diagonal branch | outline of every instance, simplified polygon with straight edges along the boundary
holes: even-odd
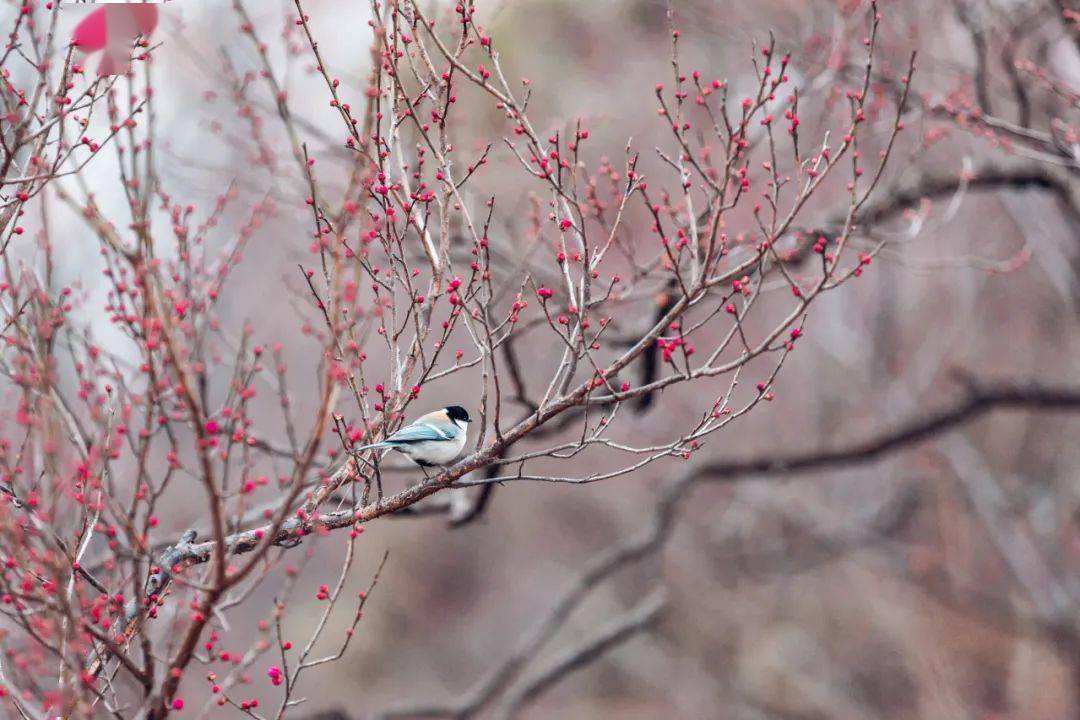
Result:
[[[1010,168],[988,165],[977,169],[965,176],[960,174],[925,174],[913,183],[881,194],[866,204],[858,219],[863,226],[872,226],[886,221],[910,208],[915,207],[924,199],[935,199],[950,196],[963,189],[989,191],[1034,189],[1049,192],[1057,198],[1072,221],[1080,223],[1080,209],[1072,195],[1070,184],[1044,168],[1032,165]]]
[[[910,419],[895,427],[866,439],[839,448],[782,455],[771,454],[764,457],[706,463],[700,471],[715,480],[730,480],[750,475],[793,474],[872,461],[884,455],[931,439],[954,428],[968,423],[992,411],[1003,409],[1024,409],[1038,411],[1080,411],[1080,386],[1047,385],[1030,381],[1001,381],[985,384],[968,378],[966,396],[948,407]]]
[[[608,622],[593,635],[560,656],[548,667],[526,680],[522,687],[511,695],[508,701],[505,717],[516,717],[523,707],[537,698],[565,677],[595,660],[611,649],[624,642],[654,623],[665,606],[665,591],[661,588],[654,591],[636,607]]]

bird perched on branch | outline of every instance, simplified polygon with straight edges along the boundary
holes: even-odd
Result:
[[[462,406],[452,405],[419,417],[412,423],[401,428],[380,442],[352,449],[353,454],[364,450],[388,448],[398,451],[423,468],[447,466],[460,455],[466,444],[468,423],[472,422],[467,412]]]

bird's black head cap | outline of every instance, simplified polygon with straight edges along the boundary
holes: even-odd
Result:
[[[471,422],[468,412],[463,407],[456,405],[445,407],[445,412],[452,421],[461,421],[467,423]]]

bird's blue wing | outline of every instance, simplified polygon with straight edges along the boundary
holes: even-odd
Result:
[[[422,422],[418,422],[405,427],[390,435],[384,442],[388,444],[408,444],[425,441],[442,441],[454,439],[456,433],[456,428],[441,428],[432,424]]]

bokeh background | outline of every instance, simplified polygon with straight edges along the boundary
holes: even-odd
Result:
[[[867,465],[794,477],[738,478],[698,487],[679,503],[664,546],[598,585],[521,675],[520,683],[661,587],[668,600],[655,622],[555,683],[522,710],[528,718],[1012,718],[1058,720],[1080,715],[1080,420],[1064,414],[997,413]],[[956,374],[1080,383],[1080,243],[1074,201],[1076,170],[940,108],[972,108],[978,96],[977,56],[986,56],[993,113],[1014,123],[1020,111],[1007,46],[1080,92],[1078,47],[1057,2],[894,0],[883,2],[883,71],[895,77],[911,49],[920,52],[907,133],[878,195],[883,207],[912,187],[916,201],[887,210],[872,232],[891,241],[863,279],[823,298],[809,316],[805,342],[785,365],[774,397],[710,442],[704,457],[738,458],[841,445],[938,407],[957,389]],[[658,499],[683,468],[669,462],[608,482],[582,487],[521,483],[498,487],[479,519],[455,528],[442,517],[381,520],[366,529],[349,587],[364,589],[385,549],[390,558],[345,658],[306,676],[295,718],[335,711],[359,720],[399,706],[456,704],[506,660],[574,584],[591,559],[648,528]],[[316,370],[318,344],[306,336],[297,261],[309,259],[304,191],[252,48],[227,0],[186,0],[165,5],[155,64],[159,170],[167,193],[206,210],[232,181],[244,203],[272,195],[279,212],[261,228],[222,303],[224,327],[252,326],[255,338],[282,339],[298,417],[314,407],[304,390]],[[483,0],[478,13],[498,44],[508,76],[531,78],[531,116],[542,128],[563,128],[580,116],[591,130],[591,151],[618,159],[632,136],[648,173],[661,170],[650,149],[671,144],[655,111],[653,85],[671,77],[668,4],[651,0]],[[773,31],[779,48],[791,51],[809,136],[857,67],[866,9],[860,2],[672,0],[684,65],[747,90],[755,85],[750,55]],[[291,21],[292,2],[253,0],[247,4],[326,183],[342,182],[347,165],[341,127]],[[358,103],[371,62],[367,4],[310,0],[305,5],[326,60]],[[337,578],[342,543],[328,536],[294,551],[303,575],[282,619],[288,637],[306,638],[321,610],[313,588]],[[478,187],[497,190],[507,237],[528,227],[530,183],[505,147],[497,146]],[[57,205],[55,233],[71,240],[59,276],[81,282],[89,322],[106,289],[93,281],[98,256],[79,220]],[[693,393],[672,391],[620,425],[620,433],[658,441],[699,411]],[[1077,109],[1022,73],[1032,126],[1077,132]],[[232,620],[220,647],[248,648],[283,581],[273,578]],[[1059,181],[1052,190],[1036,183],[970,184],[927,193],[927,178],[971,178],[988,169],[1034,168]],[[463,148],[506,133],[498,114],[485,104],[456,118]],[[86,172],[106,213],[124,208],[110,161],[103,159]],[[199,504],[181,496],[158,530],[164,539],[200,522]],[[845,207],[840,193],[810,209],[824,223]],[[462,400],[463,386],[425,390],[425,401]],[[531,347],[528,362],[541,366],[551,349]],[[223,239],[244,219],[239,213],[221,221]],[[480,715],[497,716],[506,709],[497,700]],[[256,668],[252,682],[266,695],[266,679]],[[232,80],[252,72],[240,94]]]

